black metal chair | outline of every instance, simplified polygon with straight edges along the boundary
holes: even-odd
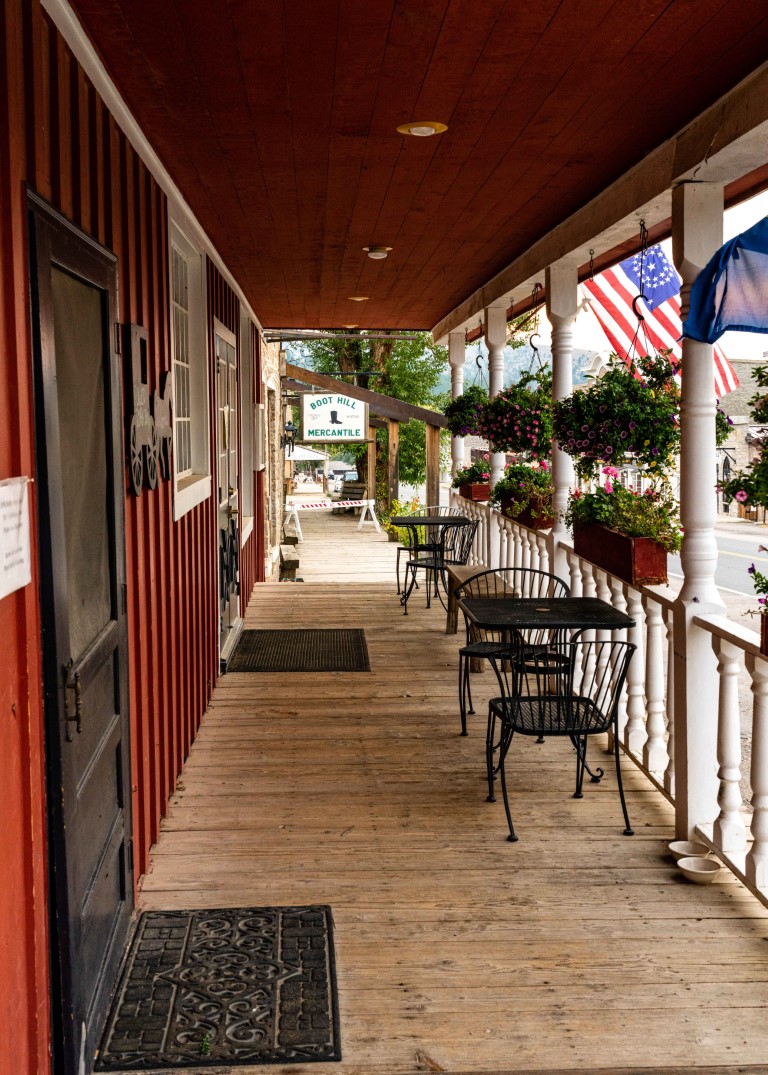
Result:
[[[500,693],[489,702],[488,734],[486,752],[488,773],[489,801],[494,801],[494,774],[499,771],[510,841],[517,840],[510,809],[506,775],[506,759],[515,733],[538,738],[556,736],[568,738],[576,751],[576,783],[574,798],[581,798],[585,770],[593,783],[599,782],[605,773],[601,768],[591,769],[587,763],[587,740],[589,736],[613,731],[616,774],[625,825],[624,835],[632,835],[621,775],[617,713],[629,663],[636,645],[621,641],[583,640],[579,631],[573,638],[560,644],[556,652],[544,649],[537,652],[525,651],[521,638],[514,638],[503,656],[492,655],[488,658],[497,677]],[[498,768],[494,770],[494,727],[497,721],[500,727]]]
[[[416,540],[414,540],[414,531],[408,528],[406,538],[398,547],[396,551],[396,565],[397,593],[399,596],[402,592],[400,581],[400,562],[402,553],[408,553],[409,557],[423,553],[434,554],[439,542],[439,533],[437,528],[431,527],[421,528],[421,534],[416,530]],[[441,505],[416,508],[408,514],[414,517],[448,515],[453,516],[462,514],[460,508]]]
[[[516,597],[526,599],[568,597],[570,593],[568,585],[557,576],[536,569],[516,568],[498,568],[479,572],[456,589],[455,595],[458,599],[463,596],[477,598]],[[459,700],[462,735],[467,736],[467,713],[474,715],[471,693],[470,668],[472,660],[488,659],[507,652],[511,638],[505,633],[478,628],[465,614],[466,644],[459,649]],[[543,629],[535,631],[525,631],[520,634],[525,652],[554,646],[557,641],[555,633]]]
[[[426,607],[431,607],[432,589],[439,598],[443,607],[447,607],[440,590],[440,584],[447,594],[446,567],[450,565],[464,565],[468,562],[479,520],[475,519],[469,522],[465,520],[440,525],[439,542],[433,549],[409,559],[406,565],[406,583],[401,599],[404,609],[404,615],[408,614],[407,606],[410,595],[416,583],[418,570],[424,570],[426,577]]]

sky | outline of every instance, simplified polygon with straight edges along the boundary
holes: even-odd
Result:
[[[724,242],[741,233],[768,215],[768,192],[765,192],[727,211],[724,215],[723,238]],[[753,358],[762,359],[764,353],[768,354],[768,335],[739,332],[726,332],[717,343],[729,359]],[[588,310],[582,310],[577,317],[574,334],[574,348],[590,350],[607,351],[611,348],[594,315]],[[550,327],[546,317],[541,317],[539,328],[541,342],[549,345],[551,341]],[[660,244],[668,257],[672,260],[671,239]]]

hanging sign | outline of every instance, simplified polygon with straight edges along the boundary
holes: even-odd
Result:
[[[368,431],[368,404],[343,394],[326,393],[321,395],[305,394],[302,398],[302,430],[301,439],[306,442],[366,441]]]
[[[28,478],[22,477],[0,481],[0,599],[25,586],[31,582],[31,563],[28,495]]]

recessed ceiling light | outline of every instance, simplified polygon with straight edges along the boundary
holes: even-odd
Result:
[[[387,246],[374,245],[363,247],[363,248],[367,253],[369,258],[377,260],[384,259],[387,257],[392,248]]]
[[[343,326],[343,327],[348,330],[354,329],[358,327],[358,325],[356,324],[347,324]]]
[[[429,137],[447,130],[447,125],[436,121],[415,121],[413,122],[404,124],[397,127],[398,133],[420,137]]]
[[[368,301],[369,297],[367,296],[350,296],[348,301],[352,301],[359,302]]]

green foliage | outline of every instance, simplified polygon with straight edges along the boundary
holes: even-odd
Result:
[[[341,372],[375,372],[381,375],[360,381],[373,390],[405,402],[435,410],[442,410],[444,395],[437,392],[437,386],[447,363],[447,349],[434,344],[430,333],[413,333],[414,339],[404,340],[395,336],[382,340],[368,339],[363,332],[351,339],[324,339],[305,344],[304,349],[310,368],[336,377]],[[422,422],[402,423],[400,430],[400,481],[418,485],[425,480],[426,470],[425,430]],[[356,460],[361,459],[366,450],[364,445],[346,446],[353,451]]]
[[[490,474],[490,463],[487,453],[483,459],[475,462],[468,466],[458,470],[451,485],[456,488],[464,484],[481,483],[485,483],[489,482]]]
[[[721,447],[726,443],[732,427],[733,423],[731,419],[718,405],[716,409],[716,446]]]
[[[678,551],[682,540],[677,503],[667,485],[651,489],[641,494],[607,480],[605,486],[588,493],[577,490],[571,494],[564,518],[567,525],[574,529],[591,524],[599,524],[631,537],[648,537],[658,542],[669,551]],[[608,471],[612,473],[616,469],[609,466]]]
[[[740,503],[751,506],[761,506],[768,509],[768,446],[761,444],[759,457],[744,470],[736,473],[729,481],[721,486],[721,490],[727,499],[735,499]],[[752,407],[752,417],[755,422],[761,424],[768,424],[768,394],[759,391],[749,400]],[[759,388],[768,389],[768,366],[755,367],[752,375]]]
[[[408,500],[392,500],[391,509],[388,517],[383,520],[382,524],[385,530],[389,534],[395,534],[398,541],[402,544],[408,544],[409,532],[407,528],[394,526],[391,522],[392,518],[409,515],[413,512],[421,505],[418,497],[414,497]]]
[[[582,477],[592,477],[603,462],[616,466],[629,460],[657,477],[670,468],[679,449],[680,435],[679,419],[680,397],[679,382],[675,375],[677,367],[667,351],[655,356],[637,359],[629,365],[614,354],[607,371],[591,385],[556,403],[553,412],[554,435],[561,449],[574,458],[577,473]]]
[[[488,402],[488,392],[480,385],[471,385],[465,389],[463,393],[450,402],[443,410],[448,421],[448,427],[454,436],[461,437],[477,434],[484,409]]]
[[[551,471],[548,464],[544,461],[529,463],[518,462],[509,464],[505,469],[503,477],[499,480],[491,492],[490,499],[491,504],[497,504],[504,500],[513,501],[507,512],[514,519],[531,505],[533,517],[549,516],[551,514],[553,487]]]
[[[505,451],[524,452],[534,458],[550,455],[551,450],[552,428],[552,374],[550,370],[542,369],[535,373],[524,373],[516,383],[504,389],[491,399],[481,413],[477,429],[478,434],[489,441],[493,451]]]

